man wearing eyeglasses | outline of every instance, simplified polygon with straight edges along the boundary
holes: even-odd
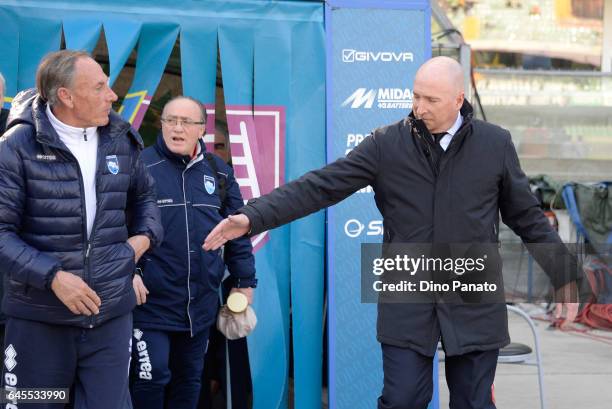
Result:
[[[201,248],[201,242],[217,223],[243,206],[243,200],[232,170],[222,159],[206,151],[202,138],[205,132],[206,113],[201,103],[192,98],[180,96],[167,103],[162,114],[162,131],[155,144],[143,151],[143,159],[156,182],[157,192],[157,204],[161,211],[165,237],[160,247],[146,254],[138,267],[142,275],[136,284],[139,305],[134,313],[132,372],[132,399],[136,409],[153,409],[167,407],[183,409],[197,407],[200,388],[200,381],[210,328],[215,322],[218,302],[218,289],[227,265],[235,291],[245,293],[250,303],[256,282],[251,242],[246,236],[228,243],[223,250],[206,251]]]

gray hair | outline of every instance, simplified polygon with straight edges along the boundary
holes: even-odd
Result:
[[[89,54],[83,51],[62,50],[47,54],[43,59],[38,67],[36,74],[36,84],[37,90],[42,99],[47,102],[50,106],[55,106],[58,101],[58,97],[57,93],[59,88],[71,86],[73,81],[76,61],[80,58],[91,58]]]
[[[200,111],[201,115],[201,119],[205,124],[207,121],[207,115],[205,106],[197,99],[192,97],[188,96],[179,95],[179,96],[174,97],[167,102],[164,106],[164,111],[166,106],[175,101],[180,100],[187,100],[192,102],[196,104],[198,107]]]

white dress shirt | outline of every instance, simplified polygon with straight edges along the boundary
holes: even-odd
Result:
[[[446,135],[440,140],[440,144],[443,150],[446,151],[452,139],[461,126],[463,121],[461,114],[462,113],[458,113],[456,120],[452,126],[446,131]]]

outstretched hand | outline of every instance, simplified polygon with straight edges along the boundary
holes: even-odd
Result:
[[[560,328],[563,329],[570,327],[576,318],[579,310],[577,282],[573,281],[556,290],[555,295],[555,301],[557,302],[554,313],[554,318]]]
[[[219,223],[210,233],[206,238],[202,247],[205,251],[216,250],[226,243],[228,241],[242,236],[248,233],[250,229],[250,220],[243,214],[239,214],[230,216]]]

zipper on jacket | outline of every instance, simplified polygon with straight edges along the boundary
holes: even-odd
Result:
[[[90,258],[89,258],[91,247],[91,243],[88,239],[86,252],[85,254],[84,269],[87,269],[88,273],[89,273],[91,269],[90,266]],[[95,324],[95,315],[91,315],[89,318],[89,323],[88,328],[93,328]],[[88,284],[90,287],[91,288],[91,284]]]
[[[185,218],[185,222],[187,245],[187,254],[188,268],[187,285],[188,297],[186,310],[189,323],[191,337],[193,337],[193,327],[190,312],[191,293],[190,288],[191,264],[190,241],[189,223],[188,214],[186,195],[185,184],[185,173],[189,168],[189,164],[182,172],[182,186],[184,202]]]
[[[88,260],[90,249],[90,243],[87,234],[87,212],[86,208],[84,184],[82,172],[78,161],[74,155],[63,143],[55,144],[45,143],[45,145],[58,149],[64,153],[72,163],[76,164],[76,167],[78,175],[78,180],[81,197],[81,201],[83,206],[82,219],[82,233],[85,255],[84,253],[83,275],[82,279],[87,285],[91,287],[91,284],[88,278],[89,274],[88,267]],[[88,328],[93,328],[94,322],[93,314],[89,320]],[[97,191],[97,184],[96,189]]]
[[[87,142],[87,137],[86,128],[83,128],[83,137],[85,142]]]
[[[101,175],[98,168],[99,163],[98,158],[104,156],[101,152],[103,147],[99,145],[97,150],[95,180],[96,202],[96,213],[92,225],[92,230],[87,240],[87,249],[85,263],[88,269],[88,272],[91,273],[90,260],[89,256],[91,248],[91,243],[90,238],[95,237],[97,222],[100,212],[99,206],[101,202],[97,199],[100,197],[99,186],[100,188],[100,179]],[[90,328],[95,327],[96,320],[96,316],[92,314],[90,324]],[[87,284],[93,289],[93,283],[91,279]],[[85,226],[85,232],[87,227]]]
[[[191,292],[190,289],[191,263],[190,236],[186,193],[185,186],[185,174],[189,169],[193,165],[203,159],[203,152],[199,153],[198,157],[194,158],[188,163],[187,162],[185,169],[181,172],[182,180],[182,186],[184,203],[185,217],[185,223],[187,243],[187,256],[188,266],[187,287],[188,295],[187,306],[186,311],[189,322],[190,332],[191,337],[193,337],[193,326],[192,319],[190,313]]]
[[[81,201],[83,206],[82,219],[82,232],[85,251],[83,269],[83,279],[87,285],[91,288],[91,283],[89,279],[89,256],[91,244],[87,235],[87,214],[83,176],[79,163],[75,156],[68,150],[67,152],[74,161],[76,165],[79,181],[79,185],[81,196]],[[94,316],[92,315],[89,319],[88,327],[93,329],[94,323]]]
[[[85,262],[88,256],[89,250],[89,240],[87,234],[87,212],[85,198],[85,193],[83,177],[78,161],[71,152],[70,154],[73,158],[75,162],[79,179],[79,186],[81,195],[81,199],[83,207],[82,218],[82,230],[83,242],[85,245]],[[86,262],[84,265],[84,271],[83,278],[85,282],[89,285],[86,274]]]
[[[96,226],[99,213],[99,200],[98,202],[100,181],[99,180],[100,175],[98,167],[99,162],[98,157],[100,156],[101,146],[98,146],[96,157],[95,185],[96,197],[96,213],[93,221],[91,234],[87,235],[87,216],[84,181],[81,169],[78,161],[70,151],[69,153],[75,161],[79,177],[79,184],[81,193],[83,208],[83,236],[86,250],[85,252],[83,274],[83,279],[89,287],[93,290],[93,283],[91,278],[90,254],[92,245],[91,244],[90,238],[95,236]],[[96,315],[90,315],[88,328],[94,328],[96,321]],[[86,140],[86,134],[84,128],[84,139]]]

